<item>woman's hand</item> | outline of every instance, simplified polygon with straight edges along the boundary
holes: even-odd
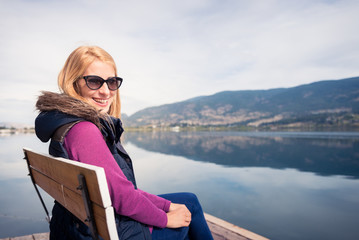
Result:
[[[179,204],[171,203],[169,210],[169,212],[167,214],[168,221],[167,222],[167,228],[171,228],[188,227],[191,221],[191,213],[188,209],[184,204]]]

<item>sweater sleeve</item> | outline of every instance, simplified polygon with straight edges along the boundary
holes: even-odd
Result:
[[[159,208],[166,212],[168,212],[170,207],[171,202],[165,199],[153,194],[151,194],[142,190],[138,189],[137,190],[147,198],[155,205]]]
[[[148,225],[163,228],[167,225],[167,217],[166,213],[171,203],[164,199],[134,188],[133,184],[129,181],[127,179],[113,157],[107,146],[99,129],[93,124],[89,122],[81,122],[72,127],[66,136],[64,142],[64,146],[69,155],[70,159],[104,168],[105,172],[112,204],[118,214],[130,217],[130,218]]]

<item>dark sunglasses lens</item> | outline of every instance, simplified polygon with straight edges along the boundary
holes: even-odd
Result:
[[[99,77],[88,77],[86,83],[87,81],[87,84],[89,88],[94,90],[99,89],[102,85],[104,81],[104,80]]]
[[[122,82],[122,79],[117,77],[112,77],[114,78],[109,78],[107,81],[108,86],[110,90],[117,90],[120,86]]]

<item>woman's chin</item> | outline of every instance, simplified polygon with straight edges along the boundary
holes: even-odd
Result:
[[[109,109],[110,108],[105,107],[107,108],[97,108],[97,109],[101,114],[105,114],[108,113]]]
[[[91,106],[92,105],[94,108],[95,106],[95,109],[102,113],[107,113],[109,109],[109,108],[108,104],[100,104],[96,102],[92,102]]]

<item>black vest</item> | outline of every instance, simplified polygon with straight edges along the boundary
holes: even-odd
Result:
[[[41,141],[46,142],[51,138],[49,149],[49,154],[56,157],[69,158],[67,153],[63,146],[63,141],[68,131],[76,124],[81,121],[87,121],[81,118],[55,111],[40,113],[35,122],[35,130],[37,135]],[[92,239],[89,228],[57,202],[56,201],[52,212],[52,218],[50,224],[50,239],[63,240],[67,239],[82,240]],[[113,117],[106,120],[100,119],[102,126],[101,131],[108,147],[127,179],[132,182],[135,188],[137,188],[131,159],[123,147],[120,142],[120,138],[123,131],[121,120]],[[151,235],[147,226],[128,217],[119,215],[115,211],[115,218],[119,239],[142,240],[151,240]]]

